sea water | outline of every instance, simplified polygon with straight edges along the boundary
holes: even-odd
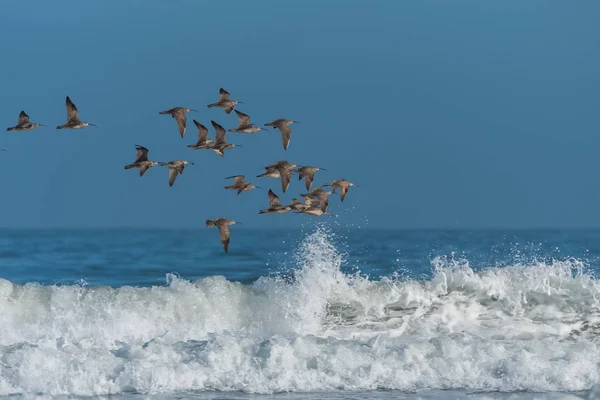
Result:
[[[457,398],[522,399],[545,398],[598,398],[600,390],[600,286],[596,277],[600,269],[600,230],[535,231],[379,230],[356,227],[317,227],[286,231],[252,230],[233,225],[229,255],[222,251],[216,229],[186,230],[56,231],[5,231],[0,233],[0,396],[50,396],[66,398],[112,395],[119,398],[294,399],[317,398],[340,399]]]

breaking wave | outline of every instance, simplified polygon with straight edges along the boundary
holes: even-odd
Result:
[[[330,242],[327,232],[319,230],[305,238],[296,255],[294,272],[288,276],[266,276],[248,286],[215,276],[191,282],[169,274],[166,285],[152,288],[19,285],[0,279],[0,395],[36,393],[55,395],[96,395],[125,393],[170,393],[182,391],[236,391],[259,393],[389,389],[397,390],[572,391],[588,390],[600,380],[600,313],[598,280],[585,273],[582,262],[573,260],[485,269],[475,272],[466,260],[456,261],[441,257],[432,259],[433,279],[422,281],[400,278],[369,279],[359,274],[349,275],[341,272],[343,257]]]

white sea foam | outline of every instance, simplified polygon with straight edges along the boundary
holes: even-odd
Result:
[[[426,281],[384,279],[374,282],[358,275],[350,276],[340,272],[342,258],[324,231],[318,231],[308,236],[299,248],[293,277],[265,277],[248,286],[216,276],[191,282],[169,275],[167,286],[150,288],[19,285],[0,279],[0,394],[96,395],[129,392],[156,393],[215,390],[257,393],[386,389],[413,390],[587,391],[600,381],[600,313],[598,281],[583,272],[582,264],[575,260],[472,271],[467,262],[437,258],[433,260],[434,279]]]

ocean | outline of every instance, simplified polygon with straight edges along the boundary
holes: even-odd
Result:
[[[255,230],[236,225],[231,227],[230,254],[223,253],[216,229],[172,230],[157,229],[0,231],[0,397],[108,397],[120,399],[415,399],[467,398],[472,399],[562,399],[599,398],[600,392],[600,322],[600,230],[379,230],[365,226],[345,226],[323,219],[297,230]]]

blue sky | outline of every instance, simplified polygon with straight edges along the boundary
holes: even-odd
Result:
[[[14,125],[22,108],[33,120],[50,126],[25,133],[1,132],[0,146],[9,150],[0,154],[2,227],[201,227],[205,219],[225,215],[249,226],[272,227],[297,226],[317,220],[305,215],[257,215],[267,204],[267,194],[258,190],[241,194],[223,190],[228,175],[245,174],[254,184],[273,188],[286,202],[305,190],[296,179],[282,196],[277,179],[255,178],[263,166],[281,159],[328,168],[314,180],[319,184],[343,177],[362,186],[351,190],[344,203],[332,197],[331,208],[342,223],[380,227],[541,227],[600,226],[600,160],[600,96],[600,2],[506,1],[500,2],[464,1],[191,1],[130,0],[98,2],[64,1],[10,1],[3,5],[3,32],[0,105],[3,128]],[[278,132],[261,132],[253,136],[228,134],[228,141],[244,145],[221,158],[212,152],[187,149],[197,136],[192,117],[210,127],[211,118],[229,129],[237,125],[236,117],[205,105],[216,100],[220,86],[246,104],[238,107],[260,124],[282,117],[297,120],[288,152],[284,152]],[[135,143],[149,147],[151,160],[187,159],[196,162],[169,189],[166,169],[155,167],[140,179],[137,170],[124,171],[123,166],[133,161]],[[77,131],[56,131],[54,127],[65,122],[64,96],[69,95],[78,107],[82,119],[100,126]],[[179,137],[174,120],[157,112],[176,106],[195,108],[184,140]]]

